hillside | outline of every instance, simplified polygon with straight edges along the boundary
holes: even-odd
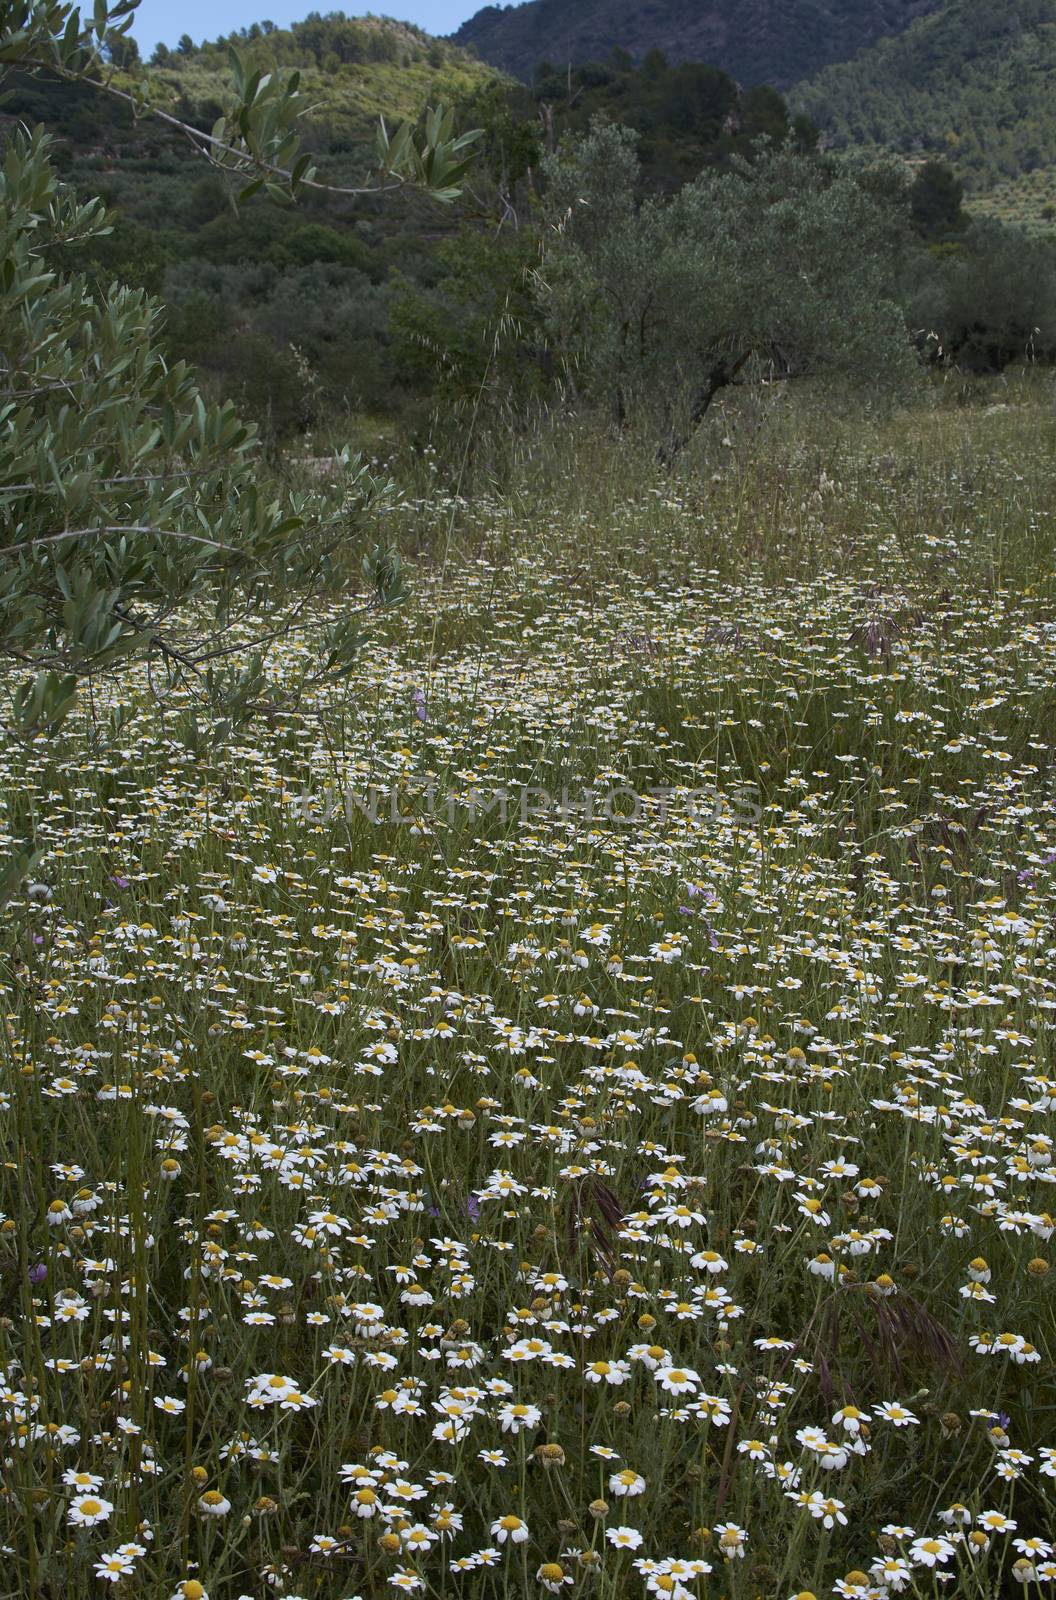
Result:
[[[229,71],[228,48],[234,46],[249,67],[266,71],[281,67],[297,68],[315,109],[314,120],[339,136],[367,137],[379,114],[391,119],[414,118],[426,103],[458,103],[496,77],[496,71],[451,41],[434,38],[413,25],[370,16],[353,18],[332,11],[323,16],[316,12],[285,30],[266,23],[175,52],[160,46],[152,59],[153,76],[173,93],[197,104],[213,101]]]
[[[832,63],[846,59],[884,35],[897,33],[943,0],[650,0],[530,0],[519,6],[487,6],[466,21],[452,37],[456,44],[475,49],[481,58],[528,82],[541,60],[561,64],[605,59],[614,49],[623,49],[639,60],[654,47],[675,61],[694,60],[715,64],[746,85],[766,83],[785,88]]]
[[[105,282],[115,277],[161,295],[167,306],[166,334],[172,354],[193,360],[216,392],[231,395],[274,436],[312,423],[323,412],[390,405],[396,388],[387,359],[386,287],[396,275],[414,282],[434,274],[435,237],[458,226],[458,216],[413,194],[349,201],[305,190],[295,206],[259,196],[236,212],[228,183],[181,138],[150,118],[135,121],[128,107],[94,86],[11,74],[9,96],[0,107],[0,134],[15,121],[44,124],[56,135],[56,160],[81,194],[101,196],[116,212],[115,230],[84,253],[77,264]],[[148,69],[158,102],[201,128],[211,128],[226,98],[229,44],[254,67],[297,66],[313,110],[302,133],[324,179],[341,185],[361,182],[371,160],[377,118],[415,118],[429,103],[461,104],[500,77],[495,71],[453,45],[401,24],[330,14],[282,30],[263,25],[212,43],[157,53]]]
[[[951,0],[943,9],[918,20],[899,37],[878,42],[854,60],[832,66],[794,92],[794,103],[818,125],[828,142],[837,147],[884,147],[908,156],[940,155],[953,164],[972,191],[985,191],[1056,163],[1056,0]]]
[[[544,144],[585,130],[596,115],[638,128],[644,188],[671,193],[704,169],[747,155],[760,134],[781,142],[790,131],[808,149],[817,136],[803,118],[793,125],[784,99],[770,87],[743,89],[719,68],[690,62],[635,67],[629,58],[540,78],[531,91],[452,44],[398,23],[330,14],[281,30],[262,23],[228,39],[157,50],[147,71],[159,103],[205,130],[211,127],[227,98],[230,46],[253,68],[297,67],[313,110],[302,133],[324,179],[343,185],[359,184],[369,166],[377,117],[415,117],[427,103],[455,106],[460,126],[485,128],[479,166],[463,204],[439,208],[414,192],[348,199],[305,189],[294,206],[262,195],[235,210],[229,184],[178,136],[150,117],[135,121],[128,107],[94,85],[16,76],[0,122],[44,123],[57,136],[56,160],[82,195],[100,195],[115,212],[114,232],[85,249],[77,263],[102,283],[117,278],[160,295],[166,306],[165,338],[171,355],[193,361],[210,391],[232,397],[277,440],[349,413],[404,414],[427,401],[440,374],[434,355],[461,340],[466,371],[489,341],[473,321],[500,291],[517,301],[531,254],[532,229],[505,254],[471,244],[460,258],[447,248],[463,234],[490,234],[498,217],[530,219],[537,192],[536,171]],[[487,259],[492,276],[475,274],[476,253]]]
[[[321,178],[338,183],[361,179],[371,158],[379,115],[393,122],[418,116],[426,105],[459,105],[502,76],[453,44],[433,38],[411,26],[373,18],[350,19],[333,12],[280,30],[267,23],[196,46],[188,39],[174,52],[161,45],[146,68],[128,60],[116,77],[119,85],[145,75],[157,104],[197,126],[209,129],[229,98],[229,50],[233,45],[249,69],[297,68],[310,111],[301,126],[305,145],[313,151]],[[43,122],[57,135],[67,173],[83,192],[101,193],[129,219],[165,230],[200,225],[202,203],[189,203],[190,187],[215,181],[181,137],[149,118],[136,120],[118,100],[87,83],[74,84],[12,73],[10,90],[0,105],[0,130],[14,122]]]

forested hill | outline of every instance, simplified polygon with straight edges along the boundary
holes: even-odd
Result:
[[[984,190],[1002,181],[1056,162],[1056,0],[950,0],[941,10],[920,19],[899,37],[879,42],[853,60],[827,68],[808,85],[798,87],[793,98],[837,147],[885,147],[904,154],[936,154],[950,161],[972,189]]]
[[[640,60],[652,49],[661,49],[671,61],[698,60],[719,66],[745,85],[769,84],[784,88],[812,75],[830,63],[845,60],[883,36],[900,32],[915,19],[935,9],[943,0],[650,0],[530,0],[518,6],[489,5],[475,14],[453,35],[454,43],[474,48],[483,59],[529,82],[542,60],[557,65],[604,59],[617,48]]]
[[[0,136],[17,121],[50,129],[60,170],[83,195],[100,195],[115,212],[114,230],[82,251],[77,264],[102,284],[118,279],[160,295],[166,304],[166,336],[171,353],[193,360],[216,393],[231,396],[276,436],[307,425],[327,407],[377,407],[394,391],[386,354],[386,286],[396,273],[414,280],[434,273],[435,234],[456,229],[459,218],[411,193],[376,200],[341,200],[309,190],[293,205],[261,196],[235,210],[231,185],[180,137],[149,117],[135,121],[128,107],[92,84],[10,74],[0,114]],[[379,113],[392,121],[417,117],[428,104],[462,105],[490,85],[506,82],[491,68],[450,44],[398,23],[315,14],[288,30],[262,24],[208,44],[184,38],[176,51],[159,50],[146,70],[159,104],[203,129],[211,128],[229,93],[229,45],[254,68],[297,67],[312,110],[302,133],[324,179],[337,184],[360,184],[370,164]]]
[[[52,130],[57,164],[83,195],[100,195],[114,210],[114,231],[82,250],[76,263],[102,286],[116,279],[157,293],[165,303],[165,341],[171,355],[193,361],[211,392],[233,398],[277,440],[353,411],[392,416],[429,403],[436,372],[429,351],[466,321],[465,347],[471,356],[487,345],[473,322],[481,305],[521,293],[533,246],[533,228],[506,230],[500,244],[486,244],[513,204],[524,222],[531,218],[542,148],[602,117],[638,128],[643,181],[650,190],[671,193],[706,167],[727,165],[763,134],[779,144],[791,130],[804,148],[817,137],[804,120],[792,124],[782,96],[764,87],[744,90],[714,66],[652,62],[638,70],[629,59],[542,77],[531,91],[454,46],[397,23],[315,14],[286,31],[262,25],[208,44],[183,39],[176,51],[159,50],[147,70],[161,104],[206,130],[213,125],[228,92],[229,46],[255,68],[298,67],[313,110],[303,134],[324,179],[343,185],[361,182],[371,158],[376,116],[411,117],[438,101],[454,108],[460,128],[483,127],[486,135],[470,189],[461,205],[440,208],[411,191],[379,198],[342,199],[309,189],[292,205],[262,194],[235,210],[230,184],[181,138],[150,117],[135,121],[128,107],[93,84],[11,75],[12,94],[0,110],[0,134],[16,120]],[[465,308],[436,307],[434,289],[457,273],[445,251],[462,229],[468,250],[501,255],[494,272],[474,275]]]
[[[310,12],[304,20],[284,29],[267,22],[198,44],[185,35],[175,51],[160,46],[150,61],[155,79],[191,105],[212,104],[229,72],[228,50],[233,45],[249,68],[269,71],[279,67],[297,68],[314,107],[312,121],[337,133],[363,136],[379,114],[394,119],[417,116],[425,103],[460,101],[497,75],[494,70],[450,41],[436,39],[413,25],[372,17],[349,17],[339,12]]]

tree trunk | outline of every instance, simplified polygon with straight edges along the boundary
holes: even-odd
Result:
[[[669,465],[678,457],[691,441],[718,392],[722,389],[733,384],[751,355],[750,349],[734,358],[718,360],[694,396],[690,411],[689,426],[683,433],[675,435],[669,444],[660,448],[658,457],[662,464]]]

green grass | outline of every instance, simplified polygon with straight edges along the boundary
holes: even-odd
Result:
[[[222,749],[187,743],[192,690],[97,684],[61,743],[5,748],[4,834],[45,848],[37,885],[4,915],[0,1361],[10,1433],[3,1484],[4,1596],[103,1593],[94,1562],[138,1542],[117,1594],[240,1596],[513,1595],[690,1593],[707,1599],[877,1593],[882,1563],[915,1596],[1051,1593],[1043,1562],[1013,1544],[1053,1528],[1052,1065],[1056,576],[1050,380],[1031,379],[884,419],[745,394],[725,408],[677,477],[662,476],[646,452],[565,427],[524,446],[482,436],[460,483],[425,464],[393,526],[413,568],[413,600],[377,628],[350,682]],[[106,1521],[71,1527],[72,1470],[98,1475]],[[400,824],[340,800],[373,784],[394,793]],[[255,1380],[279,1374],[297,1400],[254,1407]],[[309,647],[322,614],[273,658],[277,678]],[[515,1340],[539,1338],[559,1361],[510,1359]],[[1006,1333],[1017,1356],[978,1353],[978,1338]],[[665,1393],[663,1372],[688,1369],[688,1393]],[[642,1573],[637,1558],[705,1565]],[[914,1539],[942,1535],[937,1570]]]

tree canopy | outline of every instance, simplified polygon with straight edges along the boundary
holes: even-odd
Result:
[[[738,159],[725,171],[707,170],[674,197],[637,200],[638,164],[632,131],[600,123],[578,141],[568,143],[547,165],[547,228],[540,276],[551,333],[569,368],[620,425],[635,417],[651,419],[673,449],[685,443],[720,389],[756,370],[776,375],[816,372],[874,388],[905,379],[912,365],[902,317],[894,299],[896,243],[904,225],[885,185],[786,147],[763,147],[752,162]]]

